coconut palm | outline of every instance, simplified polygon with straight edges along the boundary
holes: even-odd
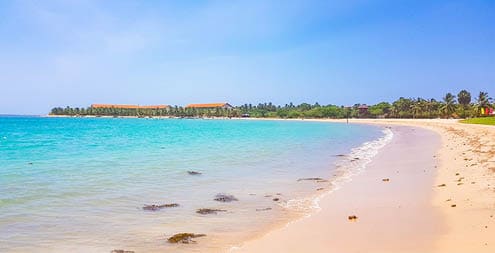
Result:
[[[445,97],[443,98],[444,102],[441,108],[441,110],[443,113],[445,117],[451,117],[452,115],[455,111],[455,96],[450,93],[447,93]]]
[[[489,100],[488,93],[486,92],[480,92],[478,98],[477,97],[477,102],[479,107],[487,107],[489,104]]]
[[[471,100],[471,95],[468,91],[464,90],[461,90],[458,94],[458,102],[462,107],[462,114],[464,118],[466,116],[466,112],[468,109],[469,104],[470,106]]]
[[[477,113],[480,114],[481,112],[481,108],[485,108],[489,106],[490,100],[490,99],[487,92],[480,92],[477,98],[477,107],[476,105]]]

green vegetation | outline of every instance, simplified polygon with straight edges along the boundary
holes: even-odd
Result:
[[[230,109],[218,108],[204,108],[200,109],[194,108],[186,108],[178,106],[157,109],[149,108],[95,108],[91,107],[85,108],[58,107],[51,110],[51,115],[86,116],[112,116],[117,117],[121,116],[144,117],[164,116],[177,117],[237,117],[246,116],[258,118],[344,118],[348,117],[355,118],[468,118],[481,116],[481,108],[493,108],[492,100],[486,92],[480,92],[476,98],[476,102],[472,102],[471,95],[467,90],[461,90],[457,96],[451,93],[447,93],[441,101],[435,99],[413,98],[406,98],[402,97],[391,103],[385,102],[381,102],[375,105],[365,106],[358,104],[348,107],[333,105],[321,105],[317,103],[313,104],[304,103],[297,105],[290,103],[283,106],[277,105],[270,103],[261,103],[257,105],[247,104],[234,107]]]
[[[495,117],[483,117],[481,118],[475,118],[465,119],[460,122],[464,123],[475,124],[492,125],[495,125]]]

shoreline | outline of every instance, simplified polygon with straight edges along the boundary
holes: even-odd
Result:
[[[335,221],[335,209],[343,209],[349,202],[344,201],[332,203],[332,199],[340,198],[336,194],[343,195],[347,192],[357,191],[357,184],[370,174],[369,169],[344,186],[344,193],[335,192],[327,196],[321,201],[325,203],[319,214],[305,219],[291,222],[284,228],[270,231],[264,236],[255,240],[245,242],[243,246],[236,248],[231,252],[332,252],[404,252],[493,252],[495,248],[494,228],[495,224],[495,198],[492,194],[495,190],[495,136],[489,131],[495,128],[488,126],[476,126],[460,123],[456,120],[422,119],[351,119],[349,123],[367,124],[385,126],[393,126],[393,128],[410,128],[414,131],[426,131],[437,134],[439,145],[427,159],[431,164],[431,175],[429,183],[420,187],[414,185],[413,190],[425,192],[419,201],[424,204],[424,211],[433,217],[428,223],[437,225],[430,227],[424,225],[417,227],[406,239],[396,238],[375,238],[374,242],[382,242],[381,246],[369,244],[371,234],[362,233],[363,229],[342,236],[350,224],[344,216]],[[395,212],[389,219],[380,219],[367,223],[368,228],[382,227],[373,232],[380,234],[398,232],[397,228],[410,227],[410,222],[396,218],[400,213]],[[372,215],[377,215],[372,203],[367,203],[363,208],[363,212],[371,212]],[[347,120],[305,119],[307,121],[345,123]],[[376,182],[364,194],[368,195],[383,186]],[[326,230],[318,224],[325,224],[332,227],[337,227],[339,232]],[[417,203],[417,194],[412,194],[407,202]],[[424,217],[410,212],[409,220]],[[343,199],[349,200],[357,196],[348,193]],[[486,137],[484,142],[476,142],[476,138]],[[419,238],[429,230],[430,236]],[[417,242],[429,240],[426,246]],[[403,188],[396,188],[399,193],[404,193]],[[422,143],[422,149],[431,145]],[[389,196],[380,200],[385,201],[390,200]],[[383,211],[393,210],[391,206]],[[382,150],[379,155],[383,155],[386,150]],[[422,171],[417,171],[416,176],[420,175]],[[419,159],[414,157],[413,164]],[[396,228],[390,229],[384,228],[391,226]],[[345,241],[347,245],[340,245]],[[464,157],[471,154],[470,158]]]
[[[311,212],[310,217],[297,217],[268,228],[263,232],[253,236],[230,252],[362,252],[495,252],[495,196],[495,126],[463,124],[455,120],[429,119],[350,119],[349,124],[377,125],[385,129],[390,128],[402,138],[393,148],[387,146],[374,157],[363,173],[353,174],[350,182],[337,191],[331,187],[315,197],[319,199],[321,209],[317,212]],[[345,124],[347,119],[287,119],[265,118],[230,118],[237,120],[327,122]],[[406,160],[408,164],[390,164],[395,160]],[[355,215],[359,218],[354,222],[350,222],[346,217]],[[329,177],[331,185],[340,177]],[[406,152],[409,146],[418,146],[417,149]],[[397,167],[407,169],[409,173],[402,173],[402,169],[396,171]],[[229,118],[203,118],[214,120],[225,120]],[[376,234],[386,234],[387,238],[379,238]],[[349,225],[360,228],[356,230],[349,229]],[[371,202],[366,199],[371,196],[375,196]],[[335,230],[326,230],[322,224]],[[415,168],[420,163],[423,170]],[[383,206],[375,206],[378,202]]]

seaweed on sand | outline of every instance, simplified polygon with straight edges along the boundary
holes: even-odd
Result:
[[[167,241],[170,243],[182,243],[184,244],[195,243],[197,242],[191,239],[207,236],[204,234],[185,233],[179,233],[174,235],[173,236],[168,238]]]
[[[214,199],[216,201],[223,202],[227,202],[238,201],[238,199],[232,195],[224,194],[222,193],[220,193],[216,195]]]

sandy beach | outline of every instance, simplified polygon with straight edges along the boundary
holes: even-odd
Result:
[[[320,201],[321,210],[310,217],[296,221],[283,228],[271,232],[257,239],[247,242],[240,248],[233,250],[235,252],[443,252],[495,252],[495,128],[487,126],[461,124],[454,120],[385,120],[351,120],[351,123],[378,124],[390,127],[394,133],[394,138],[390,144],[383,148],[362,174],[356,176],[339,190],[328,195]],[[347,218],[354,215],[358,218],[352,221]]]

